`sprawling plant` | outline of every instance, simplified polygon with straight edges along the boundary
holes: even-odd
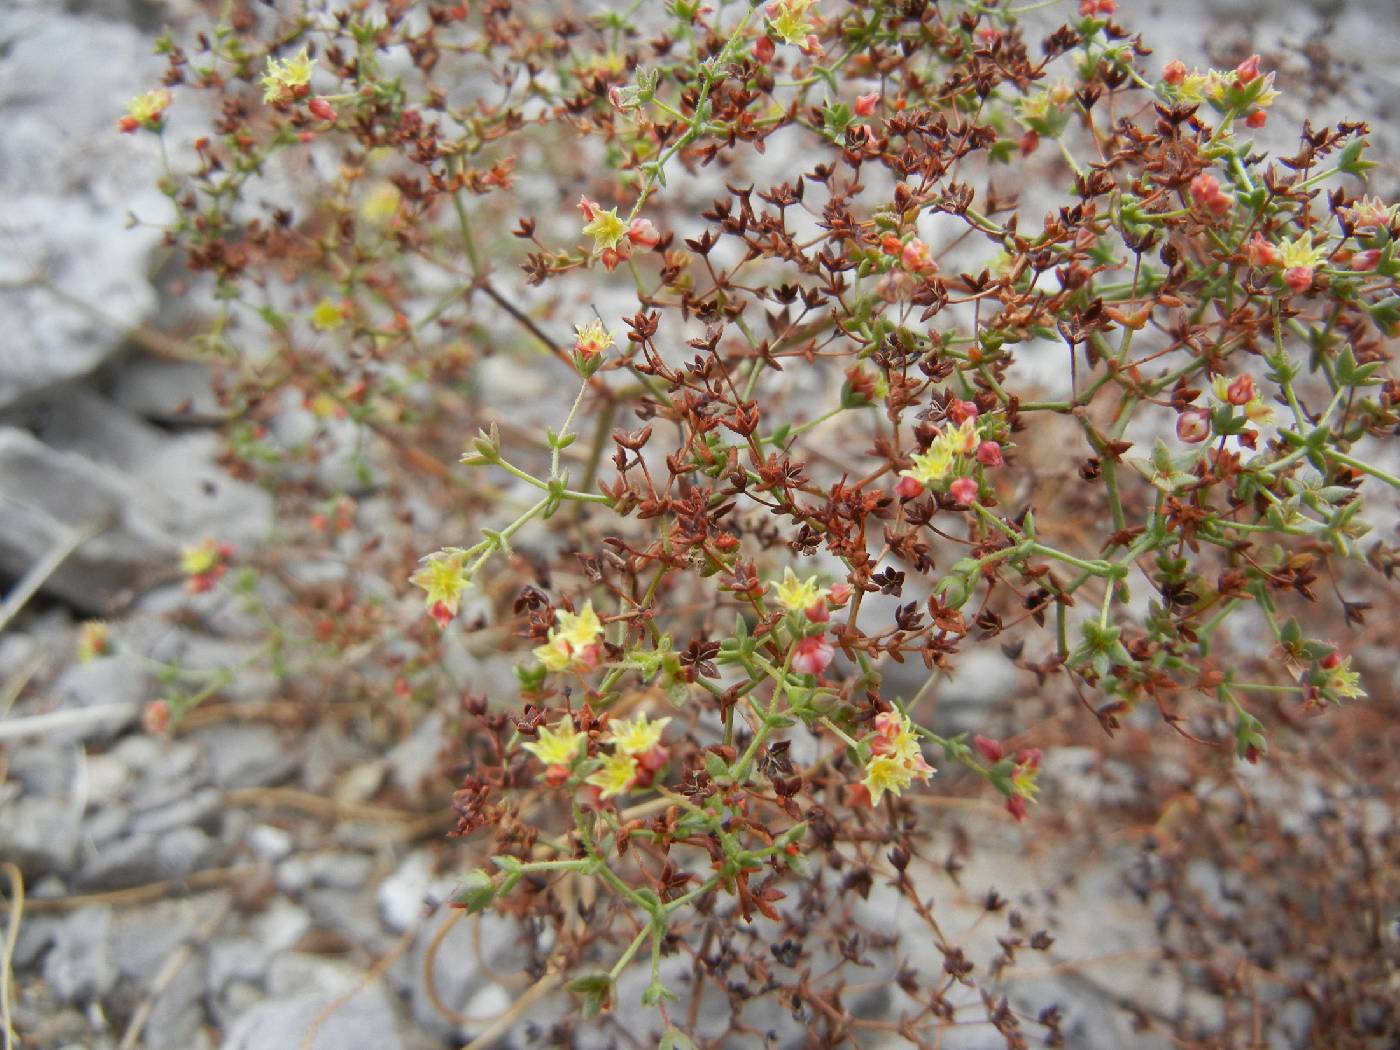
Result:
[[[310,602],[309,646],[385,653],[402,703],[451,688],[442,664],[462,642],[515,653],[518,690],[471,696],[460,711],[458,833],[490,841],[490,863],[468,876],[456,904],[520,915],[534,973],[567,982],[586,1012],[611,1005],[635,962],[676,1047],[723,1001],[739,1034],[750,998],[774,997],[831,1045],[866,1027],[924,1042],[964,1012],[971,967],[906,869],[928,841],[917,800],[979,777],[1015,820],[1028,819],[1043,755],[1029,734],[940,735],[933,714],[942,684],[971,648],[994,646],[1042,692],[1081,706],[1081,732],[1159,719],[1200,746],[1265,761],[1267,712],[1337,708],[1364,695],[1351,655],[1315,625],[1364,618],[1366,582],[1393,573],[1395,548],[1367,539],[1367,495],[1391,498],[1398,399],[1385,344],[1400,324],[1398,209],[1364,193],[1366,126],[1305,127],[1293,156],[1268,158],[1250,141],[1278,94],[1256,55],[1223,72],[1163,62],[1116,21],[1115,0],[1086,0],[1042,40],[1029,39],[1017,16],[1051,4],[680,0],[595,12],[541,3],[304,3],[222,21],[187,51],[166,39],[166,87],[134,101],[122,129],[163,133],[172,108],[213,100],[212,125],[166,172],[170,242],[215,289],[217,310],[201,344],[226,362],[230,465],[314,506],[320,534],[343,532],[357,492],[426,490],[442,512],[415,571],[400,550],[362,552],[400,594],[417,587],[424,615],[410,621],[362,580]],[[843,1006],[849,966],[872,967],[901,997],[876,1017]],[[922,928],[882,930],[851,903],[888,879]],[[1030,1024],[989,991],[984,1014],[1016,1047]],[[525,394],[508,388],[500,360],[544,381]],[[351,454],[342,474],[321,470],[334,440]],[[466,473],[442,466],[439,449],[465,447]],[[1004,938],[1006,958],[1048,937]],[[299,411],[309,425],[293,437],[277,422]]]

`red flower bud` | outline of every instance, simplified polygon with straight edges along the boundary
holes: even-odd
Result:
[[[953,481],[949,487],[950,494],[958,503],[970,506],[976,501],[978,493],[978,485],[975,479],[968,477],[960,477]]]
[[[880,97],[879,92],[873,92],[858,96],[854,108],[855,114],[862,117],[870,116],[874,111]]]
[[[163,733],[169,725],[170,713],[170,705],[168,701],[163,699],[158,699],[148,703],[143,710],[142,723],[146,732],[155,735]]]
[[[429,614],[441,629],[445,629],[452,621],[455,615],[449,607],[443,602],[436,602],[429,610]]]
[[[759,38],[755,43],[752,50],[753,57],[758,61],[765,64],[772,61],[776,50],[774,41],[766,35]]]
[[[1035,152],[1038,148],[1040,139],[1038,133],[1033,130],[1028,130],[1023,135],[1019,141],[1018,146],[1020,151],[1023,156],[1029,156]]]
[[[1184,80],[1187,73],[1187,67],[1179,60],[1172,60],[1163,68],[1163,80],[1168,84],[1174,86],[1180,85]]]
[[[1313,281],[1313,268],[1301,266],[1290,268],[1283,273],[1283,281],[1290,290],[1298,294],[1304,293],[1311,288]]]
[[[994,764],[1000,761],[1004,756],[1004,749],[999,741],[978,734],[974,736],[973,745],[986,762]]]
[[[1267,123],[1267,113],[1263,110],[1254,110],[1247,115],[1244,122],[1248,128],[1256,129],[1264,127]]]
[[[1227,398],[1230,404],[1237,406],[1242,406],[1249,403],[1253,398],[1255,393],[1252,375],[1244,374],[1239,377],[1227,387]]]
[[[895,493],[899,498],[907,500],[915,498],[923,492],[923,485],[914,478],[903,475],[895,485]]]
[[[1320,661],[1320,666],[1326,670],[1332,670],[1341,664],[1342,658],[1338,650],[1333,650]]]
[[[979,444],[976,454],[977,461],[986,467],[1000,467],[1004,462],[999,443],[991,440],[984,440]]]
[[[307,104],[307,108],[310,113],[320,119],[327,121],[334,121],[337,115],[333,107],[324,99],[319,97],[310,100]]]
[[[1381,258],[1381,249],[1367,249],[1356,253],[1351,257],[1350,264],[1351,269],[1358,271],[1369,271],[1375,269]]]
[[[1027,812],[1027,804],[1025,799],[1019,794],[1008,799],[1005,806],[1008,813],[1016,820],[1020,822],[1025,819]]]
[[[1242,86],[1247,85],[1259,76],[1259,70],[1261,58],[1260,54],[1253,54],[1241,62],[1235,69],[1237,83]]]
[[[966,419],[975,418],[979,415],[979,410],[975,402],[951,399],[947,407],[947,415],[951,422],[961,425]]]

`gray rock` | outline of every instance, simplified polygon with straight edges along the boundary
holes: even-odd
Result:
[[[112,931],[115,958],[120,975],[137,981],[144,985],[151,981],[169,956],[191,937],[199,918],[197,906],[190,900],[170,900],[147,906],[122,911],[115,918]]]
[[[204,728],[191,735],[202,748],[216,785],[224,789],[264,786],[289,777],[295,768],[298,760],[296,751],[285,745],[278,731],[266,725],[226,723]]]
[[[170,504],[157,493],[125,474],[98,466],[74,454],[54,451],[26,432],[11,427],[0,429],[0,570],[19,575],[45,555],[59,538],[103,520],[109,523],[105,531],[82,545],[46,582],[45,589],[85,611],[99,613],[128,597],[151,567],[162,562],[173,563],[178,547],[160,513]]]
[[[196,1038],[204,1022],[202,999],[204,987],[204,960],[196,955],[179,969],[155,1000],[144,1033],[145,1050],[189,1050],[196,1045]]]
[[[160,431],[97,393],[86,382],[72,382],[31,398],[0,415],[5,424],[29,430],[43,442],[56,450],[75,453],[93,461],[128,471],[138,469],[159,451],[165,439]]]
[[[271,954],[263,943],[252,937],[223,938],[212,945],[208,953],[207,978],[208,994],[216,996],[222,992],[226,986],[235,981],[255,982],[260,981],[266,972]]]
[[[45,798],[24,796],[7,802],[0,802],[0,855],[18,864],[28,880],[48,872],[65,873],[72,868],[77,856],[82,834],[81,820],[69,804]]]
[[[75,708],[117,703],[139,703],[150,698],[147,673],[134,655],[120,651],[109,656],[98,658],[86,663],[76,663],[63,670],[52,687],[52,694],[59,707]]]
[[[389,1001],[382,989],[371,986],[344,1003],[336,1003],[333,997],[307,994],[259,1003],[236,1020],[228,1032],[223,1050],[354,1050],[398,1050],[403,1047]],[[306,1036],[319,1021],[314,1037],[308,1045]]]
[[[218,402],[213,390],[211,367],[198,361],[175,361],[151,357],[140,357],[121,362],[114,376],[110,392],[114,401],[135,415],[165,424],[188,425],[219,423],[230,415]]]
[[[0,159],[0,226],[6,230],[7,248],[0,260],[0,311],[6,319],[5,366],[0,372],[0,406],[90,371],[120,347],[127,330],[153,311],[155,300],[144,262],[161,235],[154,226],[125,229],[128,207],[154,215],[166,215],[170,204],[155,188],[152,172],[158,170],[158,145],[152,137],[116,135],[112,123],[125,99],[157,83],[160,67],[145,36],[129,25],[77,20],[44,3],[25,10],[8,3],[0,32],[5,61],[0,64],[0,108],[6,123],[6,148]]]
[[[186,826],[157,836],[157,855],[166,878],[182,878],[197,870],[212,866],[221,848],[218,842],[198,827]]]
[[[137,813],[131,820],[130,827],[133,833],[162,833],[192,825],[207,832],[217,832],[221,821],[223,806],[221,793],[213,788],[206,788],[177,798],[169,804]]]
[[[112,912],[109,906],[92,906],[80,909],[67,917],[55,931],[52,946],[44,962],[43,977],[62,1001],[72,1003],[94,1000],[104,996],[115,984],[118,974],[111,942]]]
[[[364,984],[364,973],[345,965],[289,952],[276,959],[267,978],[274,997],[253,1007],[235,1020],[223,1045],[224,1050],[294,1050],[304,1045],[308,1033],[320,1022],[308,1047],[315,1050],[400,1050],[403,1046],[392,1004],[380,983]]]
[[[87,890],[124,888],[167,879],[178,879],[211,864],[220,846],[216,841],[196,827],[183,827],[166,834],[131,834],[97,846],[81,867],[78,874],[78,884]]]
[[[425,901],[430,898],[442,900],[454,889],[455,881],[436,876],[434,855],[429,850],[418,850],[406,856],[397,870],[380,884],[377,895],[381,916],[389,928],[398,931],[405,931],[423,916]]]

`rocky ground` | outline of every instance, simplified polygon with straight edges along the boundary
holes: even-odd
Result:
[[[183,588],[173,569],[181,546],[211,534],[251,549],[274,535],[269,496],[220,472],[208,370],[174,338],[185,309],[152,279],[158,231],[126,225],[127,213],[158,214],[165,202],[151,184],[160,159],[150,143],[112,133],[120,103],[158,75],[149,40],[160,23],[192,17],[193,0],[95,0],[65,4],[22,0],[0,12],[0,112],[6,132],[0,156],[0,312],[6,319],[0,363],[0,570],[13,586],[51,557],[64,556],[20,615],[0,618],[0,857],[23,870],[28,898],[12,957],[15,1024],[28,1048],[423,1050],[471,1044],[537,1046],[552,1009],[547,996],[503,1036],[493,1022],[529,985],[511,971],[505,928],[456,920],[439,904],[467,863],[466,852],[445,838],[451,782],[439,771],[440,711],[391,727],[333,715],[309,721],[269,676],[241,676],[170,739],[145,734],[138,720],[166,665],[217,673],[250,657],[236,609],[205,608],[198,630],[182,623]],[[1007,829],[994,811],[985,818],[986,842],[961,884],[941,886],[950,925],[974,938],[988,885],[1034,909],[1033,885],[1063,871],[1055,912],[1056,960],[1112,959],[1110,965],[1027,968],[1019,987],[1030,1000],[1063,1003],[1072,1047],[1163,1046],[1106,1005],[1126,997],[1163,1016],[1210,1017],[1220,1004],[1196,1000],[1153,966],[1156,938],[1149,909],[1120,891],[1127,855],[1108,848],[1066,864],[1061,851]],[[1290,126],[1289,111],[1370,117],[1381,157],[1375,188],[1393,199],[1400,184],[1400,19],[1392,0],[1268,3],[1255,0],[1150,4],[1120,5],[1167,52],[1225,64],[1259,48],[1291,97],[1273,126]],[[1124,789],[1131,773],[1063,749],[1051,777],[1098,798]],[[114,612],[115,654],[81,665],[71,660],[79,621]],[[944,1046],[1000,1046],[990,1029],[967,1028]],[[875,893],[869,907],[897,924],[898,905]],[[361,520],[388,518],[370,497]],[[622,1036],[605,1027],[595,1045],[617,1045]],[[1306,1045],[1306,1016],[1297,1016],[1298,1046]],[[1201,872],[1205,893],[1219,876]]]

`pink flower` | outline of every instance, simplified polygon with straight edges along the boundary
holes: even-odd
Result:
[[[1267,113],[1263,110],[1254,110],[1247,115],[1244,122],[1248,128],[1256,129],[1264,127],[1267,123]]]
[[[1232,207],[1233,199],[1221,187],[1219,183],[1212,175],[1203,172],[1195,177],[1190,184],[1190,191],[1193,198],[1199,205],[1216,215],[1222,215]]]
[[[1202,409],[1192,408],[1184,411],[1179,415],[1176,424],[1176,433],[1179,439],[1186,442],[1195,443],[1205,440],[1210,435],[1210,413]]]
[[[976,454],[977,461],[987,467],[1000,467],[1004,462],[999,443],[991,440],[984,440],[979,444]]]
[[[759,38],[755,43],[752,50],[753,57],[758,61],[765,64],[771,61],[774,57],[776,48],[773,40],[766,35]]]
[[[895,493],[899,498],[907,500],[915,498],[923,492],[923,485],[915,479],[906,475],[901,477],[895,486]]]
[[[1372,248],[1355,253],[1350,259],[1350,268],[1357,271],[1367,271],[1375,269],[1381,259],[1381,250]]]
[[[836,583],[829,589],[828,598],[829,603],[835,608],[841,608],[846,605],[853,593],[853,588],[850,583]]]
[[[947,407],[947,414],[950,421],[960,426],[966,419],[975,418],[979,415],[979,410],[975,402],[956,399],[951,399]]]
[[[651,220],[644,218],[636,218],[630,223],[626,237],[632,244],[648,250],[655,248],[660,240],[660,233]]]
[[[797,645],[791,664],[792,670],[803,674],[820,675],[832,661],[834,657],[834,647],[822,636],[813,636],[802,639]]]
[[[1308,266],[1298,266],[1287,269],[1283,275],[1283,282],[1295,293],[1301,294],[1311,288],[1313,281],[1313,268]]]
[[[1250,265],[1261,268],[1275,265],[1279,262],[1280,254],[1278,250],[1259,233],[1255,232],[1250,240],[1245,246],[1245,257]]]
[[[591,200],[585,196],[580,196],[577,206],[586,221],[592,222],[595,219],[600,209],[600,207],[597,202]]]
[[[922,270],[932,265],[930,250],[927,244],[918,238],[913,238],[902,247],[902,261],[906,268],[913,271]]]
[[[1117,0],[1081,0],[1079,7],[1079,13],[1081,17],[1089,17],[1099,15],[1111,16],[1115,13]]]
[[[959,477],[950,484],[949,489],[950,494],[958,503],[970,506],[975,502],[978,494],[978,485],[975,479],[968,477]]]
[[[805,610],[805,615],[810,622],[817,623],[827,623],[830,619],[830,611],[824,598],[814,603]]]
[[[1242,87],[1258,78],[1261,58],[1260,54],[1253,54],[1241,62],[1235,70],[1237,83]]]
[[[1163,68],[1163,80],[1168,84],[1174,86],[1180,85],[1184,80],[1188,71],[1183,62],[1174,59]]]
[[[617,247],[604,249],[599,257],[605,269],[611,273],[621,262],[626,260],[629,254],[625,247],[625,243]]]
[[[857,97],[854,109],[856,115],[863,117],[869,116],[873,113],[881,95],[877,92],[872,92]]]

